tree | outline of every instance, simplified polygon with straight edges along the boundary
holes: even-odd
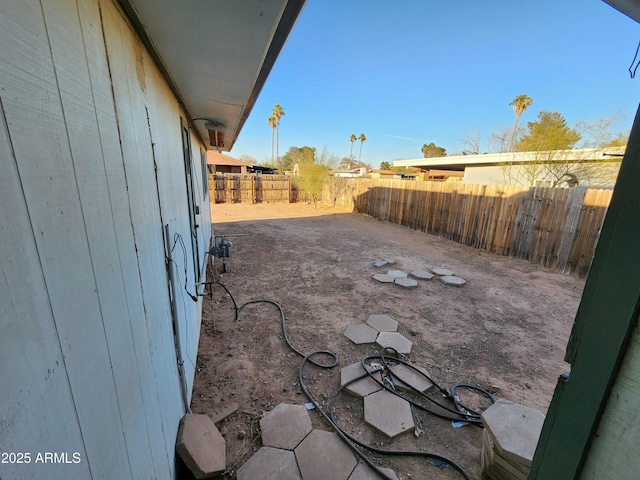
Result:
[[[513,107],[515,114],[515,119],[512,131],[511,138],[509,145],[509,150],[512,151],[513,149],[517,126],[520,115],[530,106],[533,101],[531,98],[526,95],[518,95],[509,105]]]
[[[272,132],[271,139],[271,163],[274,163],[274,132],[276,125],[276,119],[273,115],[268,118],[268,124],[271,128]]]
[[[366,137],[364,133],[361,133],[358,138],[360,141],[361,142],[359,154],[359,164],[361,161],[361,156],[363,143],[366,141]]]
[[[433,142],[429,144],[424,144],[421,150],[425,158],[431,158],[442,157],[446,156],[446,149],[442,147],[436,146]]]
[[[275,118],[276,140],[276,158],[279,159],[279,126],[280,120],[285,114],[283,108],[278,104],[276,104],[272,112],[272,116]]]
[[[626,146],[628,142],[629,137],[629,133],[619,132],[616,136],[609,141],[606,146],[611,147]]]
[[[295,185],[307,195],[313,202],[316,209],[317,203],[321,196],[325,180],[329,177],[329,172],[337,163],[337,157],[328,153],[326,146],[318,157],[314,156],[313,161],[299,164],[300,171],[300,175],[293,179]],[[315,155],[315,147],[313,151]]]
[[[528,122],[528,133],[519,140],[515,145],[515,150],[520,152],[545,151],[568,149],[573,148],[577,142],[581,139],[582,135],[575,129],[570,128],[561,114],[557,112],[553,112],[541,111],[538,115],[538,121]]]
[[[462,154],[465,155],[476,155],[480,154],[481,147],[480,135],[476,132],[469,132],[463,141],[464,148]]]
[[[533,186],[541,182],[551,187],[574,186],[582,182],[595,185],[599,182],[611,183],[611,176],[617,174],[617,170],[609,158],[603,158],[602,152],[592,150],[604,148],[612,137],[607,133],[610,119],[599,120],[593,123],[579,122],[573,129],[569,126],[563,116],[557,112],[542,111],[538,115],[538,119],[527,124],[528,132],[515,143],[515,150],[525,156],[518,161],[511,162],[504,168],[506,181],[511,184],[519,184]],[[578,145],[583,137],[587,139]],[[576,145],[581,149],[575,150]]]
[[[354,142],[358,139],[357,138],[355,134],[351,134],[350,139],[351,144],[350,151],[349,159],[353,159],[353,156],[352,151]]]
[[[316,162],[316,149],[308,146],[304,146],[302,147],[290,147],[281,160],[279,169],[283,172],[292,170],[297,162],[298,165],[314,163]]]
[[[386,161],[384,161],[380,163],[380,169],[383,170],[388,170],[392,167],[391,166],[390,162]]]
[[[504,129],[496,132],[491,132],[489,136],[489,151],[492,153],[503,153],[509,151],[509,146],[510,138],[512,133],[511,129]]]
[[[346,170],[351,169],[352,161],[351,157],[344,157],[340,160],[338,168]]]

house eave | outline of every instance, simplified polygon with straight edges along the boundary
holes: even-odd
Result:
[[[190,126],[208,148],[223,151],[231,150],[259,95],[273,66],[307,0],[276,0],[268,2],[249,0],[239,3],[232,0],[219,0],[215,2],[174,2],[170,0],[118,0],[144,45],[151,55],[184,111]],[[224,145],[211,145],[208,125],[217,125],[224,130]]]

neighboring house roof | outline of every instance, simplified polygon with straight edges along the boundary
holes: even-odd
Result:
[[[226,166],[249,166],[250,164],[222,154],[216,151],[207,151],[207,165]]]
[[[305,0],[280,0],[241,2],[234,0],[218,0],[214,2],[179,2],[171,0],[118,0],[189,117],[190,125],[208,145],[218,146],[223,151],[230,151],[243,125],[248,117],[277,57],[305,4]]]
[[[405,160],[393,160],[393,167],[415,167],[425,169],[436,169],[462,170],[470,166],[480,166],[512,164],[516,163],[565,161],[604,160],[620,161],[619,155],[623,154],[626,147],[608,147],[610,148],[561,150],[544,152],[513,152],[475,155],[465,155]]]
[[[335,176],[358,176],[362,175],[362,172],[360,168],[355,168],[357,169],[337,170],[333,170],[332,169],[331,174]]]

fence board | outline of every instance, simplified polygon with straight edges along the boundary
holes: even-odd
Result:
[[[329,178],[323,189],[323,201],[345,210],[364,214],[498,254],[520,258],[563,272],[584,276],[588,273],[603,222],[612,194],[612,190],[588,190],[583,187],[570,189],[534,188],[507,186],[470,185],[461,183],[408,181],[404,180],[376,180],[356,178]],[[282,202],[296,202],[298,195],[288,176],[274,175],[210,175],[209,185],[216,203],[229,202],[239,203]]]
[[[322,197],[332,205],[412,228],[498,254],[521,258],[562,272],[585,276],[590,266],[600,231],[612,194],[612,190],[586,190],[583,186],[571,189],[534,188],[507,186],[468,185],[460,183],[331,178],[325,186]]]
[[[250,203],[275,202],[289,202],[297,200],[297,193],[291,184],[291,177],[283,175],[266,175],[217,174],[209,176],[210,190],[214,192],[213,198],[216,203]]]

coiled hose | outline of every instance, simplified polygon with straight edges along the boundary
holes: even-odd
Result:
[[[386,480],[392,480],[355,446],[383,455],[410,456],[427,458],[448,464],[467,480],[472,480],[462,467],[449,458],[435,453],[420,451],[390,450],[382,449],[364,443],[345,432],[338,423],[334,414],[335,402],[346,387],[368,376],[385,389],[409,402],[414,407],[444,419],[465,422],[482,428],[480,413],[461,403],[456,391],[461,388],[473,390],[485,396],[493,403],[497,400],[490,392],[476,386],[465,384],[456,384],[448,390],[442,387],[431,377],[400,358],[396,350],[388,347],[381,350],[380,354],[364,358],[362,362],[364,373],[341,386],[332,396],[327,414],[310,392],[304,381],[304,369],[308,362],[320,368],[331,369],[338,365],[338,358],[335,353],[327,350],[318,350],[305,355],[292,344],[288,335],[284,310],[278,302],[264,299],[247,302],[238,307],[229,290],[218,282],[224,288],[233,300],[236,321],[241,310],[248,305],[266,303],[276,306],[280,313],[283,338],[290,349],[303,358],[300,364],[298,374],[300,387],[328,425],[335,430],[338,435],[356,455],[369,465],[376,473]],[[429,380],[442,395],[452,401],[454,408],[450,407],[419,391],[408,382],[404,382],[419,398],[435,405],[447,413],[440,413],[419,402],[404,396],[379,380],[375,375],[384,369],[397,380],[402,381],[390,368],[391,364],[402,364]],[[375,368],[371,370],[364,367],[374,360],[380,361],[384,367]],[[314,359],[318,356],[330,357],[328,363]]]

